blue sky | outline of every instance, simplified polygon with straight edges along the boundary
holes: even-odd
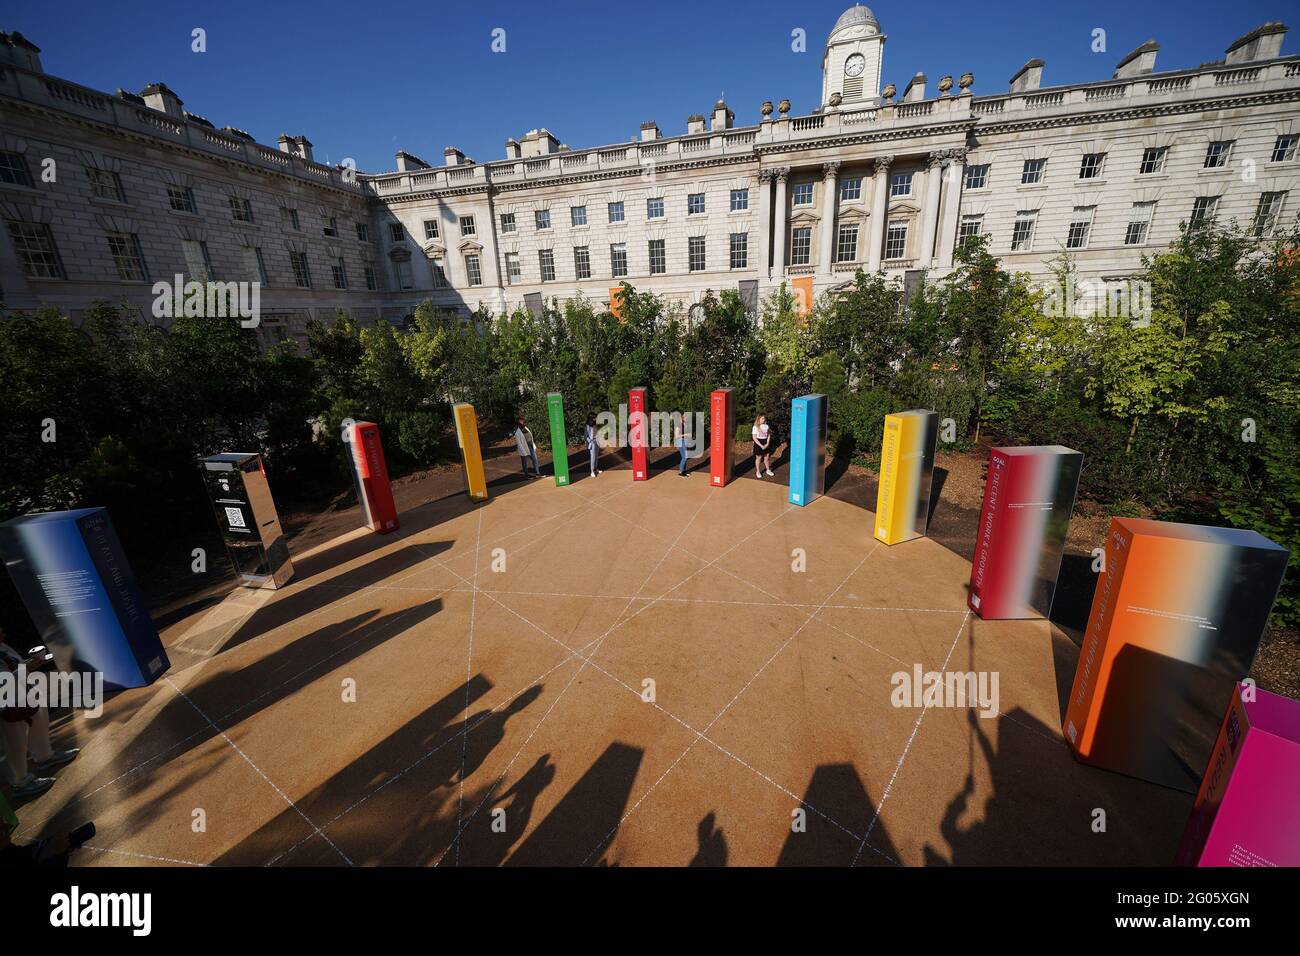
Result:
[[[182,97],[188,110],[272,144],[281,132],[307,134],[320,162],[352,157],[363,171],[391,170],[398,147],[439,165],[445,145],[456,145],[481,162],[503,158],[505,139],[544,125],[573,148],[627,141],[650,118],[668,135],[682,134],[688,114],[707,111],[723,92],[740,125],[758,121],[760,102],[788,97],[799,115],[817,107],[820,91],[820,56],[828,33],[846,0],[777,3],[760,0],[667,0],[658,4],[602,2],[471,3],[243,2],[7,0],[0,29],[20,31],[42,48],[46,71],[109,92],[164,81]],[[1229,41],[1267,21],[1287,18],[1296,8],[1284,0],[1184,0],[1141,3],[1091,0],[1088,4],[929,0],[922,3],[870,4],[886,35],[884,81],[902,86],[919,70],[935,82],[941,75],[973,71],[977,95],[1005,91],[1009,77],[1031,56],[1047,60],[1043,85],[1106,79],[1123,54],[1152,37],[1162,44],[1157,69],[1186,68],[1221,57]],[[207,53],[191,52],[191,29],[207,31]],[[1106,29],[1107,52],[1091,52],[1092,30]],[[491,52],[492,30],[505,29],[506,53]],[[793,53],[791,32],[806,30],[807,53]],[[1289,35],[1282,52],[1295,53],[1299,41]]]

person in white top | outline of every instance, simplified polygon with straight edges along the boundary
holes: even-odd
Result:
[[[774,474],[770,467],[771,446],[773,439],[772,431],[764,415],[760,414],[756,417],[752,430],[753,452],[757,477],[761,479],[765,472],[767,476],[773,476]]]
[[[519,416],[517,420],[517,427],[513,434],[521,460],[524,478],[541,477],[537,459],[536,448],[534,438],[523,417]],[[533,475],[529,474],[528,466],[531,461]]]
[[[598,446],[598,438],[597,419],[594,413],[589,413],[585,427],[585,441],[589,452],[590,474],[592,478],[602,473],[598,466],[599,451]]]

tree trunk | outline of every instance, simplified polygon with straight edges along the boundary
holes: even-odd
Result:
[[[1125,454],[1128,455],[1131,451],[1132,444],[1138,427],[1138,419],[1136,416],[1132,421],[1132,422],[1126,445]]]

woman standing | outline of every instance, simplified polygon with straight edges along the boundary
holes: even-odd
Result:
[[[770,459],[772,439],[772,431],[766,420],[765,415],[759,414],[756,418],[752,430],[753,450],[756,472],[756,477],[761,479],[765,470],[767,476],[773,476],[773,472],[770,467]]]
[[[541,477],[537,459],[535,442],[533,436],[522,415],[517,418],[517,427],[513,436],[516,442],[518,452],[520,456],[523,475],[526,479],[536,477]],[[533,472],[530,476],[528,467],[531,462]]]
[[[601,472],[598,468],[598,450],[596,417],[594,413],[589,413],[585,427],[585,440],[589,453],[590,477],[598,476]]]

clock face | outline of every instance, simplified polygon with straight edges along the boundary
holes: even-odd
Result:
[[[856,77],[862,74],[865,68],[865,57],[859,53],[854,53],[845,61],[845,74],[850,77]]]

